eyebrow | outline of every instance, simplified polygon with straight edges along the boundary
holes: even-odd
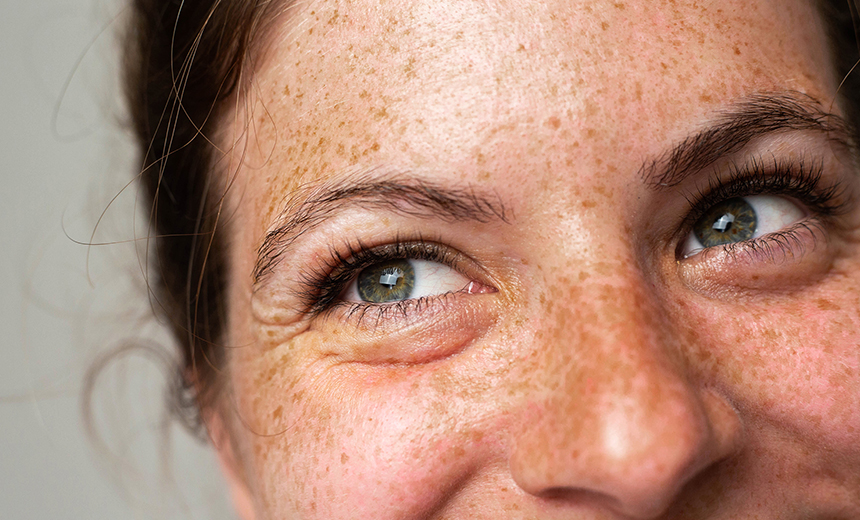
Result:
[[[826,111],[817,99],[799,92],[779,92],[753,95],[733,104],[725,110],[705,129],[685,138],[659,157],[644,163],[640,170],[640,175],[646,184],[653,189],[658,190],[678,185],[691,175],[709,166],[718,160],[741,149],[755,138],[768,134],[787,131],[813,131],[825,133],[832,140],[838,142],[847,148],[852,148],[851,127],[842,117]]]
[[[509,222],[505,208],[497,194],[483,193],[471,186],[448,187],[402,173],[379,177],[379,167],[365,170],[358,175],[350,175],[345,179],[322,185],[305,185],[294,192],[275,221],[280,223],[267,233],[258,249],[253,276],[255,286],[264,282],[286,254],[295,240],[312,229],[352,207],[375,210],[382,210],[423,219],[434,219],[450,222],[463,220],[484,223],[494,221]]]

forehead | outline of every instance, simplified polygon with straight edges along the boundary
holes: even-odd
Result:
[[[248,147],[246,162],[277,166],[278,173],[266,176],[270,193],[289,191],[293,184],[359,166],[386,163],[401,168],[470,180],[482,180],[515,164],[524,172],[528,163],[562,155],[582,165],[580,176],[600,168],[613,157],[639,160],[685,134],[690,128],[734,98],[774,90],[799,90],[827,102],[834,91],[823,28],[811,4],[802,0],[650,1],[354,0],[295,3],[272,36],[271,47],[257,67],[250,107],[252,124],[248,134],[258,146]],[[630,169],[620,162],[615,169]]]

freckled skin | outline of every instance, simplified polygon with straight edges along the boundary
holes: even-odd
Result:
[[[677,268],[674,250],[651,231],[654,208],[684,202],[679,192],[653,194],[636,175],[642,163],[691,133],[723,106],[751,93],[790,89],[830,102],[838,84],[827,67],[823,30],[809,4],[799,0],[698,2],[474,1],[310,1],[289,12],[257,66],[248,98],[225,123],[224,140],[239,143],[229,161],[238,168],[230,199],[229,367],[222,411],[235,454],[220,444],[227,470],[239,476],[233,484],[242,517],[259,519],[554,518],[773,518],[860,517],[860,235],[857,220],[817,254],[833,253],[817,272],[790,263],[743,275],[762,286],[752,294],[734,291],[704,263]],[[444,184],[480,186],[497,194],[514,217],[509,224],[465,224],[415,221],[395,215],[344,224],[351,234],[417,231],[455,243],[487,271],[499,292],[458,299],[438,319],[445,326],[416,328],[403,344],[454,351],[425,363],[354,362],[357,327],[329,318],[296,320],[278,298],[302,267],[328,251],[326,239],[305,237],[274,287],[252,294],[251,275],[256,247],[295,187],[383,163]],[[394,332],[368,332],[380,352],[398,352]]]

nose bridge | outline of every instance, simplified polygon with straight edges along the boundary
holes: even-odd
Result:
[[[521,432],[515,443],[511,466],[516,482],[529,493],[545,496],[572,494],[603,497],[606,504],[633,517],[647,518],[658,514],[691,476],[725,450],[714,446],[715,437],[699,390],[687,379],[672,342],[671,328],[660,312],[659,298],[646,292],[649,286],[631,270],[617,269],[602,276],[560,277],[557,287],[547,292],[554,303],[548,306],[532,349],[539,362],[531,369],[540,382],[530,397]],[[729,446],[724,435],[718,444]]]
[[[589,432],[598,424],[618,423],[607,434],[610,440],[621,435],[621,424],[612,418],[621,415],[632,421],[646,421],[649,415],[664,415],[671,409],[684,405],[691,405],[688,387],[677,350],[674,346],[668,321],[662,314],[658,298],[645,292],[647,285],[636,273],[619,266],[611,270],[604,268],[604,275],[595,275],[570,283],[571,277],[561,277],[559,286],[549,292],[554,303],[544,315],[542,331],[534,347],[540,359],[546,392],[547,413],[560,413],[558,420],[578,416],[577,424],[582,424],[585,417],[589,417]]]

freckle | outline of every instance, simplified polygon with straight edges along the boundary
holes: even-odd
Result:
[[[272,415],[273,419],[277,419],[281,417],[282,413],[282,406],[278,406],[273,412]]]
[[[555,116],[551,116],[547,121],[546,125],[551,128],[556,129],[560,127],[561,123],[560,119]]]
[[[735,55],[741,55],[741,52],[738,46],[734,46],[733,50],[734,50]]]
[[[520,52],[525,51],[525,46],[523,44],[519,44],[518,49],[517,47],[517,52]]]
[[[299,402],[303,399],[304,390],[301,390],[292,395],[292,400],[295,402]]]
[[[334,25],[337,21],[339,17],[339,12],[336,8],[331,18],[327,21],[328,25]]]
[[[604,21],[605,22],[601,22],[601,27],[603,31],[606,31],[609,27],[609,23]]]
[[[818,299],[816,303],[817,303],[818,308],[822,310],[833,311],[841,310],[841,307],[827,300],[823,299]]]
[[[345,453],[342,453],[341,458],[341,463],[344,464],[349,460],[349,456]]]
[[[410,57],[407,61],[403,68],[405,73],[408,78],[412,78],[416,77],[415,68],[415,64],[416,60],[414,57]]]

